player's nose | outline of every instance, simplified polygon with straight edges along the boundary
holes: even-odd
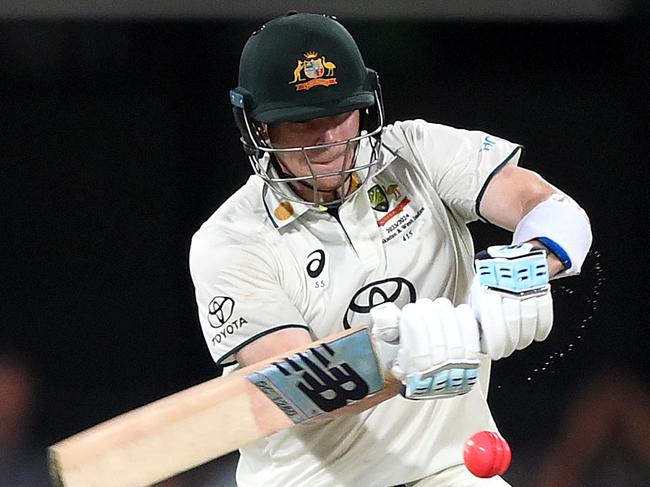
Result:
[[[337,134],[339,125],[336,118],[337,117],[325,117],[314,120],[315,124],[313,128],[317,135],[317,141],[316,145],[322,145],[340,141]]]

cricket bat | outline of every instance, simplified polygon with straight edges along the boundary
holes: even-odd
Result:
[[[302,423],[312,422],[332,414],[357,413],[396,395],[400,389],[400,383],[381,366],[372,337],[367,326],[344,331],[278,357],[265,360],[232,373],[200,384],[116,417],[57,443],[48,449],[51,476],[55,486],[76,487],[140,487],[150,485],[209,461],[269,435]]]

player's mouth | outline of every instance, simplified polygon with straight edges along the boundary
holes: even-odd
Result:
[[[349,155],[344,152],[340,152],[342,153],[332,155],[332,156],[326,158],[310,159],[309,162],[315,166],[331,166],[329,167],[348,165],[349,161]]]
[[[326,165],[341,161],[344,158],[345,152],[339,152],[341,153],[334,154],[330,156],[313,159],[310,158],[310,163],[318,165]]]
[[[322,150],[315,149],[312,153],[312,155],[307,154],[311,163],[319,165],[326,165],[341,161],[350,157],[352,153],[352,149],[346,146],[340,147],[340,146],[327,150]]]

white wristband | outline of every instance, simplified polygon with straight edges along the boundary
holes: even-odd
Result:
[[[592,234],[589,219],[583,209],[567,196],[559,194],[555,194],[536,206],[520,220],[513,235],[513,244],[519,244],[535,239],[539,239],[565,263],[570,263],[570,267],[553,277],[556,278],[579,274],[592,242]]]

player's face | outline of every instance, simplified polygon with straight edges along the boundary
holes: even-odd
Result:
[[[343,170],[349,169],[354,165],[355,142],[305,151],[275,153],[279,163],[287,174],[300,177],[315,175],[316,179],[306,181],[308,185],[317,188],[324,201],[336,198],[336,191],[343,187],[344,191],[348,191],[349,177],[336,174]],[[285,122],[268,125],[268,136],[274,148],[279,148],[317,146],[339,142],[344,142],[358,135],[360,123],[359,111],[356,110],[332,116],[314,119],[302,122]],[[308,200],[313,200],[313,190],[295,182],[292,186],[298,195]],[[331,176],[317,177],[333,173]]]

